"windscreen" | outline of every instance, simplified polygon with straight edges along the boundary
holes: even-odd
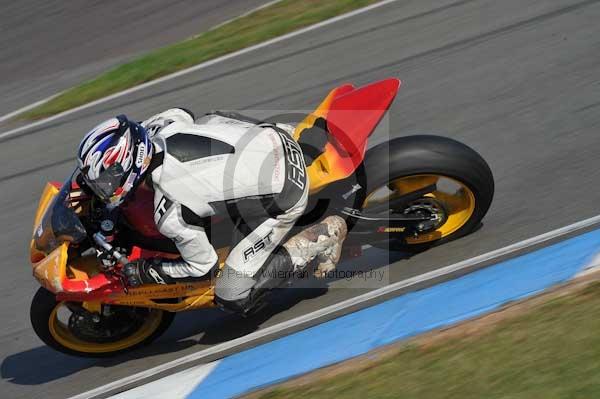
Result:
[[[39,225],[36,229],[34,235],[34,242],[37,249],[44,252],[49,253],[64,242],[80,243],[86,238],[86,231],[74,210],[70,207],[71,179],[64,183],[62,188],[47,209],[44,214]]]

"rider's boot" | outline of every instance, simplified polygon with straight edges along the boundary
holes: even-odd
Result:
[[[310,227],[292,237],[278,249],[273,252],[264,266],[256,276],[246,280],[248,289],[243,288],[235,288],[232,296],[232,284],[240,284],[240,278],[228,283],[229,272],[225,269],[221,271],[221,276],[217,279],[215,291],[215,302],[222,308],[245,316],[255,313],[266,304],[265,297],[274,289],[283,287],[288,283],[295,273],[303,271],[310,262],[316,259],[321,270],[333,270],[340,257],[342,245],[347,233],[347,228],[344,220],[338,216],[330,216],[318,224]],[[236,295],[240,292],[248,293],[244,295]]]
[[[322,277],[327,273],[333,271],[341,255],[342,246],[347,234],[347,227],[344,219],[338,216],[329,216],[319,223],[304,230],[291,238],[283,245],[289,253],[296,272],[304,270],[308,264],[316,258],[319,263],[315,271],[315,276]]]
[[[335,270],[336,266],[339,261],[341,256],[343,243],[347,235],[347,226],[344,220],[341,217],[337,216],[330,220],[328,227],[330,236],[335,238],[333,244],[325,251],[320,253],[317,257],[318,264],[314,273],[315,277],[324,277],[329,273]]]

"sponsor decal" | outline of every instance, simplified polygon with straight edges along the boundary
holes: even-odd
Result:
[[[165,197],[163,195],[157,204],[154,215],[155,224],[159,225],[158,224],[159,222],[166,213],[173,203]]]
[[[137,168],[142,168],[143,165],[146,158],[146,147],[143,142],[138,145],[138,151],[136,157],[135,164]]]
[[[289,136],[278,131],[277,131],[282,140],[285,152],[288,168],[286,176],[289,181],[297,186],[302,190],[304,189],[306,182],[305,167],[302,153],[298,144]]]
[[[247,248],[243,252],[243,258],[245,263],[254,257],[258,253],[266,248],[268,244],[272,243],[271,237],[273,233],[273,229],[270,232],[253,244]]]
[[[162,277],[161,277],[157,271],[152,268],[149,268],[148,271],[149,274],[154,280],[157,284],[161,284],[165,285],[166,283]]]
[[[405,227],[383,227],[383,226],[378,228],[377,232],[382,233],[400,233],[405,231]]]
[[[151,296],[163,298],[175,296],[187,293],[191,290],[193,290],[203,283],[199,282],[198,283],[192,284],[179,283],[177,284],[167,284],[163,287],[144,288],[144,286],[137,288],[133,288],[127,291],[126,295],[130,297],[144,297]]]

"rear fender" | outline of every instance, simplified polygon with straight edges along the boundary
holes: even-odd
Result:
[[[394,99],[401,84],[400,79],[390,78],[357,89],[350,85],[343,85],[331,91],[324,101],[295,128],[294,137],[300,144],[310,142],[310,138],[302,135],[323,134],[323,126],[326,130],[327,140],[320,153],[307,167],[310,184],[310,193],[316,193],[331,183],[349,177],[363,161],[368,139]]]

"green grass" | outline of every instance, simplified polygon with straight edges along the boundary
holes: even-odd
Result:
[[[473,336],[443,342],[426,349],[413,345],[365,370],[356,373],[340,375],[330,380],[321,380],[308,387],[290,388],[277,388],[259,397],[266,399],[297,398],[325,399],[346,398],[432,398],[489,399],[502,398],[519,399],[544,398],[600,398],[600,285],[596,284],[578,293],[554,300],[538,306],[517,317],[503,321],[495,328],[478,336]]]
[[[23,114],[22,119],[38,119],[58,113],[157,78],[237,50],[256,44],[378,1],[374,0],[285,0],[187,40],[153,51],[130,62],[119,66],[93,79],[68,90],[46,103]]]

